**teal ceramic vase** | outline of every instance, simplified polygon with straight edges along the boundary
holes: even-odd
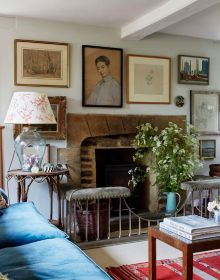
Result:
[[[214,219],[215,223],[220,224],[220,211],[218,210],[214,210]]]
[[[165,193],[167,197],[166,208],[166,212],[167,214],[171,214],[175,212],[180,202],[180,197],[179,193],[173,192],[165,192]],[[176,195],[178,198],[178,203],[176,203]]]

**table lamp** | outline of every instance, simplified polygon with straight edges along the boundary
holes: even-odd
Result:
[[[15,138],[15,151],[19,159],[21,166],[22,171],[33,172],[38,172],[41,168],[41,163],[44,155],[46,143],[39,133],[35,129],[31,129],[30,125],[36,124],[52,124],[56,123],[56,121],[50,104],[47,96],[45,93],[31,92],[15,92],[13,96],[4,122],[8,124],[23,124],[24,126],[22,133]]]

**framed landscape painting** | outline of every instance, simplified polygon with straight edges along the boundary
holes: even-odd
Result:
[[[154,57],[138,55],[127,55],[127,103],[165,104],[170,104],[171,87],[170,83],[171,71],[171,62],[170,58],[164,57]]]
[[[211,60],[207,57],[191,56],[183,55],[179,55],[178,58],[178,83],[183,84],[188,84],[205,85],[209,85],[209,60]]]
[[[200,140],[200,158],[203,159],[214,159],[216,156],[216,140]]]
[[[69,45],[66,43],[46,42],[42,41],[36,41],[15,39],[14,44],[14,81],[15,85],[30,86],[42,86],[65,87],[69,87]]]
[[[82,80],[83,89],[82,106],[99,107],[122,107],[122,58],[123,50],[119,48],[114,48],[82,45],[82,63],[83,67],[82,72]]]

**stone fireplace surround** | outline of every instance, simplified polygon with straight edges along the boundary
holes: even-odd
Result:
[[[152,124],[152,126],[157,126],[159,130],[163,129],[167,126],[169,122],[173,122],[183,127],[186,116],[180,115],[179,116],[173,115],[160,116],[158,115],[119,115],[97,114],[69,114],[67,116],[67,148],[62,148],[58,149],[58,161],[69,164],[70,174],[74,185],[80,188],[96,187],[96,172],[95,149],[107,148],[109,149],[114,148],[127,148],[132,147],[132,140],[137,131],[136,127],[141,124],[148,122]]]

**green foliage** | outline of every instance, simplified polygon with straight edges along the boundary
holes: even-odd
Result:
[[[190,125],[187,125],[185,129],[179,127],[171,121],[168,126],[159,133],[157,127],[153,128],[150,123],[142,124],[141,126],[137,127],[138,131],[133,143],[136,150],[134,161],[141,162],[143,163],[145,156],[151,151],[154,159],[146,169],[142,173],[132,170],[129,173],[132,177],[129,183],[135,187],[137,183],[141,181],[151,172],[155,173],[156,177],[156,184],[160,192],[169,192],[173,191],[175,192],[179,190],[181,182],[188,180],[193,176],[195,171],[201,164],[198,158],[198,142],[197,135],[194,128]]]

